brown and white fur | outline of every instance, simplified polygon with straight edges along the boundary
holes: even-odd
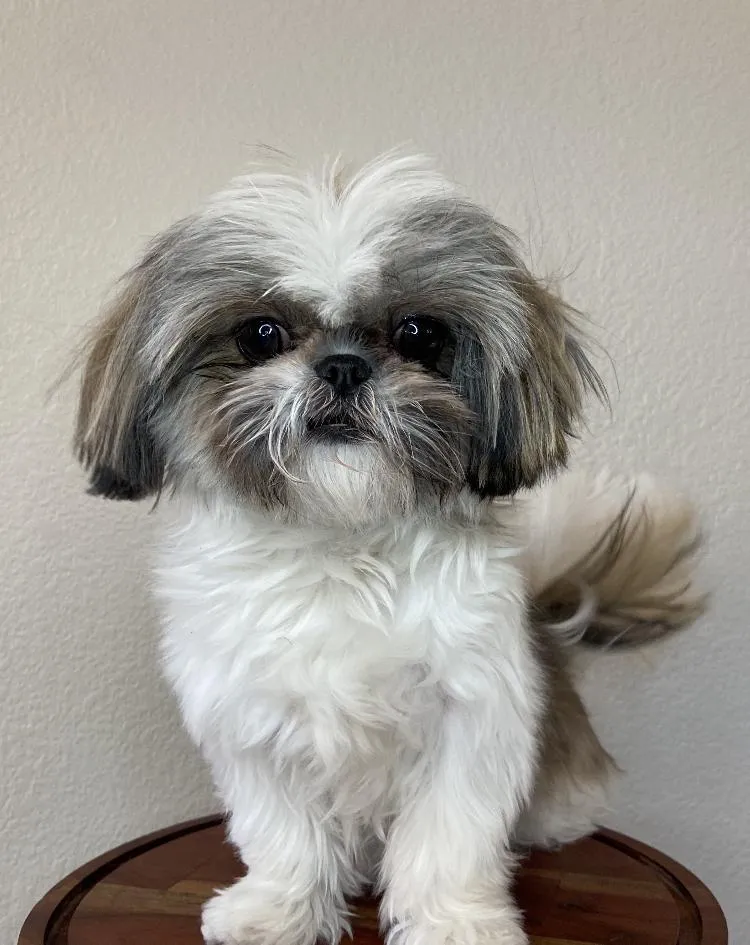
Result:
[[[420,158],[388,154],[345,181],[335,170],[318,179],[261,170],[244,178],[157,238],[131,272],[93,339],[84,374],[75,446],[96,494],[127,500],[173,492],[183,521],[166,540],[157,579],[164,610],[164,666],[179,698],[185,722],[211,767],[233,840],[249,872],[207,904],[202,918],[205,941],[227,945],[312,945],[319,936],[335,943],[348,926],[347,900],[369,883],[382,890],[382,922],[393,945],[518,945],[526,940],[509,889],[514,845],[563,843],[593,829],[614,763],[599,743],[575,687],[570,661],[582,646],[640,644],[685,625],[702,607],[689,578],[696,531],[691,509],[646,481],[579,475],[550,479],[565,463],[586,390],[602,392],[568,307],[524,267],[509,233]]]

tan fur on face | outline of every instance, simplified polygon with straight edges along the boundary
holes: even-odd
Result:
[[[510,233],[480,207],[471,203],[422,159],[390,156],[372,163],[341,183],[335,169],[318,181],[265,172],[238,181],[201,210],[171,227],[151,244],[94,337],[84,377],[75,452],[92,475],[92,491],[118,498],[140,498],[190,478],[199,490],[221,487],[267,507],[284,504],[286,467],[298,445],[288,432],[303,429],[302,402],[262,388],[262,365],[242,363],[233,340],[243,321],[267,311],[287,321],[293,348],[301,351],[310,331],[322,333],[332,352],[354,347],[377,368],[360,399],[367,400],[368,428],[362,432],[391,454],[386,466],[411,477],[416,504],[431,505],[466,489],[482,497],[509,495],[553,472],[567,459],[567,438],[575,432],[585,390],[602,388],[576,334],[574,313],[527,270]],[[438,363],[421,367],[397,356],[393,337],[398,321],[410,314],[441,322],[449,339]],[[229,429],[219,405],[206,415],[213,388],[225,397],[244,387],[255,399],[243,402],[241,423]],[[384,396],[385,387],[395,390],[399,376],[413,388],[406,404]],[[257,372],[257,383],[245,383],[246,372]],[[205,448],[207,438],[229,450]],[[247,434],[246,450],[237,439],[238,432]]]

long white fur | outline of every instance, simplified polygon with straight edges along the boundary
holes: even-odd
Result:
[[[406,522],[361,532],[277,524],[253,513],[195,510],[172,540],[159,575],[166,611],[165,666],[180,699],[188,730],[204,750],[230,817],[229,833],[249,868],[248,876],[209,905],[203,919],[207,941],[311,945],[319,934],[335,939],[347,923],[343,896],[360,888],[362,859],[374,835],[387,836],[382,864],[383,914],[393,940],[414,945],[430,942],[525,941],[507,887],[508,849],[515,821],[532,788],[540,702],[538,673],[524,624],[524,585],[516,560],[492,514],[476,525]]]

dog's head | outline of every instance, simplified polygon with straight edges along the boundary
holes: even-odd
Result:
[[[90,471],[92,492],[135,500],[170,486],[281,511],[300,519],[356,525],[406,513],[470,491],[481,496],[508,495],[564,463],[585,388],[601,385],[579,342],[567,307],[530,274],[516,253],[511,236],[488,213],[466,200],[423,159],[393,155],[373,163],[344,183],[333,173],[318,182],[285,174],[259,173],[245,178],[157,238],[124,281],[121,292],[93,338],[84,373],[76,439],[79,458]]]

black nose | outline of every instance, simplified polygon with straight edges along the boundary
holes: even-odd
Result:
[[[331,385],[337,394],[342,395],[349,394],[371,377],[372,369],[368,362],[361,357],[349,354],[336,354],[324,358],[317,363],[315,367],[316,374]]]

